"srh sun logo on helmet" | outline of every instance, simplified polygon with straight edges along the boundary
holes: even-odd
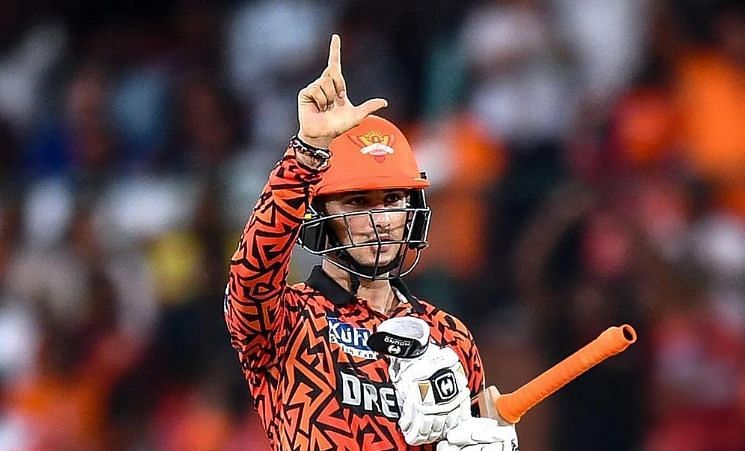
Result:
[[[391,146],[393,145],[395,138],[394,134],[386,135],[374,130],[368,132],[363,135],[348,135],[353,142],[360,147],[360,153],[367,155],[372,155],[376,162],[381,163],[385,161],[387,154],[393,154],[394,150]]]

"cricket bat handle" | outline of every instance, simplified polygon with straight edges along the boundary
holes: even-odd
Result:
[[[595,339],[574,353],[535,378],[512,393],[500,395],[494,386],[487,387],[479,396],[478,400],[481,416],[505,421],[509,423],[517,423],[524,414],[543,400],[588,370],[606,359],[623,351],[630,345],[636,341],[636,333],[632,326],[625,324],[608,328]]]

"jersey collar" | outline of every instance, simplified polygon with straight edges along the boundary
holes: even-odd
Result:
[[[310,275],[304,283],[313,288],[329,299],[335,306],[343,306],[353,301],[354,295],[347,291],[323,271],[322,267],[319,265],[313,268]],[[417,313],[423,313],[424,309],[417,299],[410,292],[408,288],[400,278],[390,280],[391,285],[397,289],[406,299]]]

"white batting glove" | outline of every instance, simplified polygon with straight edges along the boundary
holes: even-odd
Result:
[[[437,451],[518,451],[518,441],[514,425],[502,425],[495,420],[488,418],[470,418],[460,422],[456,427],[449,431],[446,435],[446,440],[437,444]]]
[[[390,357],[389,375],[396,391],[401,414],[398,424],[404,435],[405,441],[410,445],[433,443],[445,437],[445,433],[456,426],[461,419],[470,417],[470,393],[464,368],[455,352],[449,348],[443,348],[433,343],[429,343],[429,327],[422,319],[408,317],[385,320],[379,327],[378,331],[391,333],[400,337],[410,337],[427,348],[424,353],[412,358]],[[407,350],[393,349],[400,352],[388,352],[388,355],[408,355]]]
[[[449,348],[442,348],[432,343],[423,355],[413,360],[395,359],[389,368],[390,375],[397,393],[401,414],[398,424],[404,434],[405,441],[410,445],[417,445],[434,442],[442,438],[463,419],[470,417],[470,394],[464,369],[454,351]]]

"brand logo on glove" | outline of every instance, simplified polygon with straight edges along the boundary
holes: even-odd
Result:
[[[456,397],[458,391],[455,376],[452,370],[448,368],[445,368],[438,371],[429,378],[429,382],[433,388],[434,399],[436,404],[441,404],[449,402]]]
[[[387,353],[392,356],[399,356],[405,348],[407,349],[411,347],[413,343],[412,340],[398,338],[387,335],[383,335],[383,341],[389,344],[387,349]]]
[[[426,349],[426,345],[421,345],[418,341],[394,335],[388,332],[381,332],[379,331],[370,335],[367,341],[367,345],[374,351],[390,356],[404,358],[412,358],[420,356]]]

